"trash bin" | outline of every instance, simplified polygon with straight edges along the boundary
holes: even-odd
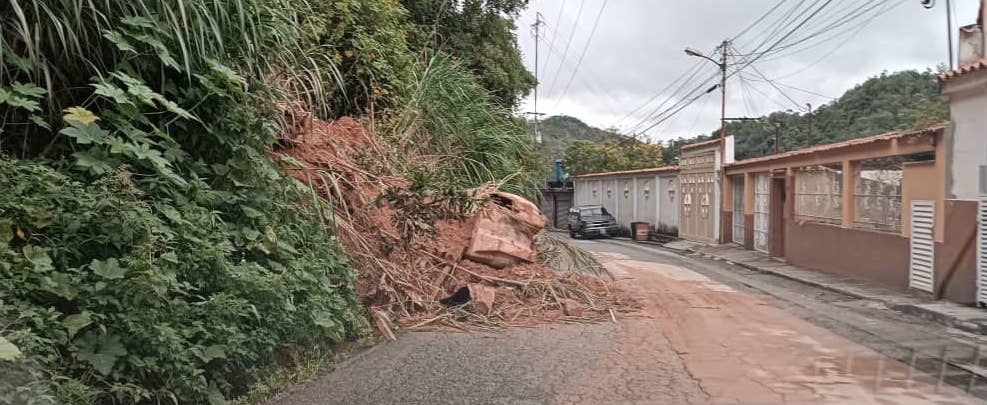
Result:
[[[633,240],[638,241],[645,241],[649,240],[650,227],[650,223],[644,222],[631,222],[631,231]]]

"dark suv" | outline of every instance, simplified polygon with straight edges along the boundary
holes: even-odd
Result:
[[[568,215],[568,229],[571,238],[581,238],[589,236],[610,236],[615,235],[618,229],[616,222],[613,216],[609,214],[605,208],[599,205],[590,205],[571,208]]]

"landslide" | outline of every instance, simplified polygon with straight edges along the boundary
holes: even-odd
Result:
[[[403,175],[392,160],[395,155],[386,142],[352,118],[342,118],[330,123],[297,112],[293,115],[302,123],[284,138],[285,147],[274,152],[272,158],[281,162],[288,174],[312,187],[331,208],[332,218],[325,218],[326,225],[334,228],[352,267],[358,271],[357,291],[382,334],[392,337],[392,328],[416,328],[433,325],[473,328],[483,328],[551,321],[593,321],[613,318],[616,312],[630,312],[637,305],[624,292],[614,286],[612,277],[586,253],[573,249],[543,231],[534,237],[539,259],[536,263],[520,263],[499,269],[463,258],[481,212],[495,208],[489,197],[496,185],[458,192],[430,190]],[[421,156],[401,156],[402,159],[420,160]],[[555,271],[542,263],[555,264]]]

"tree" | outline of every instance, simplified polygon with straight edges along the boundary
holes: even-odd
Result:
[[[492,93],[494,99],[498,104],[511,109],[516,108],[521,98],[527,95],[535,84],[535,77],[525,68],[517,42],[513,17],[527,6],[527,0],[402,0],[412,22],[420,27],[419,33],[412,43],[412,47],[446,52],[464,61],[466,66],[476,75],[482,86]]]
[[[886,72],[871,78],[844,93],[840,98],[819,107],[810,113],[787,111],[775,112],[754,121],[731,122],[727,124],[727,134],[735,136],[737,160],[769,155],[775,152],[775,135],[778,134],[780,151],[784,151],[879,134],[891,131],[917,129],[948,120],[948,104],[934,82],[935,71],[928,69],[922,72],[904,71],[890,74]],[[697,142],[719,136],[719,129],[710,134],[688,139],[678,139],[670,142],[665,152],[666,163],[673,164],[681,145]]]
[[[661,145],[642,142],[628,137],[627,140],[617,142],[611,141],[600,143],[594,143],[586,141],[575,141],[565,150],[565,163],[568,172],[573,175],[624,170],[629,170],[651,168],[663,166]]]

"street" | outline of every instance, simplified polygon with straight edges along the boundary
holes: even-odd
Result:
[[[963,337],[928,321],[880,310],[865,302],[790,281],[744,270],[724,263],[679,255],[653,247],[612,240],[576,241],[595,254],[644,304],[643,312],[619,319],[617,323],[544,325],[528,328],[515,328],[493,333],[435,331],[400,334],[396,342],[384,343],[347,361],[328,376],[299,386],[271,403],[290,405],[337,403],[838,403],[978,403],[982,401],[965,391],[983,396],[977,381],[963,374],[949,373],[947,366],[925,365],[912,353],[910,358],[895,341],[900,334],[928,348],[945,347]]]

